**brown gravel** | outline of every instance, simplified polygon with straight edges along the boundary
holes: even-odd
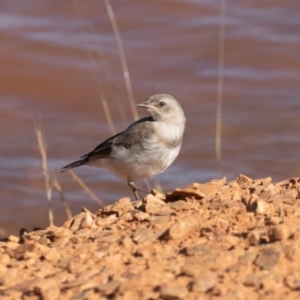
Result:
[[[154,190],[142,200],[132,203],[129,198],[123,198],[93,214],[85,208],[71,220],[66,221],[62,227],[49,227],[47,229],[28,232],[22,229],[20,237],[12,236],[0,242],[0,296],[1,300],[16,299],[88,299],[120,299],[124,300],[147,299],[279,299],[299,299],[300,295],[300,178],[293,178],[274,184],[270,178],[254,180],[240,174],[234,181],[227,183],[225,179],[217,180],[204,184],[194,183],[185,188],[163,195]]]

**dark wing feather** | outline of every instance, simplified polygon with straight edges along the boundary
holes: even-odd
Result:
[[[123,147],[128,149],[141,143],[142,139],[141,138],[141,130],[143,133],[143,139],[148,137],[153,133],[152,129],[146,126],[147,123],[154,120],[150,117],[145,117],[135,122],[126,129],[126,130],[111,137],[100,144],[92,151],[84,155],[78,160],[67,165],[62,168],[61,172],[65,171],[72,168],[87,164],[90,161],[94,159],[99,159],[107,157],[111,152],[113,146],[118,147]]]
[[[105,156],[109,154],[111,150],[111,147],[113,143],[115,138],[121,135],[124,132],[120,132],[122,133],[119,133],[106,140],[100,144],[92,151],[79,158],[83,159],[87,159],[87,162],[91,157],[96,156]]]
[[[63,172],[76,167],[87,164],[90,160],[92,158],[101,158],[105,157],[110,154],[111,148],[111,147],[115,138],[122,134],[122,132],[121,132],[99,144],[94,150],[84,155],[78,160],[68,164],[61,169],[61,172]]]
[[[138,133],[145,125],[147,121],[152,121],[154,120],[150,117],[147,117],[140,119],[132,124],[124,131],[117,134],[106,140],[100,144],[92,151],[82,156],[81,159],[88,159],[96,156],[100,158],[109,155],[111,151],[112,146],[114,145],[118,146],[122,146],[126,148],[130,148],[130,146],[135,144],[139,142],[140,138],[140,136]],[[144,133],[146,134],[150,133],[144,130]]]

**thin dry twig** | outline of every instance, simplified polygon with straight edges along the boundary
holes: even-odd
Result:
[[[125,54],[121,38],[117,24],[112,7],[109,0],[104,0],[105,5],[111,22],[114,33],[118,48],[121,61],[121,65],[122,65],[125,82],[129,100],[130,102],[132,112],[135,120],[138,120],[139,116],[136,108],[132,90],[129,71],[127,65]]]
[[[52,188],[50,184],[50,179],[48,166],[47,161],[46,144],[44,139],[43,136],[41,128],[39,124],[35,123],[34,125],[40,152],[42,159],[42,167],[43,173],[45,180],[45,184],[47,197],[48,203],[48,214],[50,227],[54,225],[54,218],[52,209],[51,196]]]
[[[104,208],[104,204],[103,203],[91,190],[79,177],[73,170],[68,170],[68,171],[71,175],[73,179],[73,180],[77,182],[81,188],[83,188],[86,193],[94,200],[100,204],[101,208]]]
[[[114,123],[113,123],[108,104],[105,96],[104,93],[101,93],[101,100],[102,104],[105,114],[112,136],[116,134],[115,126],[114,128]]]
[[[72,218],[72,214],[71,210],[67,201],[64,197],[63,193],[62,188],[55,175],[52,169],[51,170],[51,174],[53,179],[52,180],[52,187],[56,189],[59,192],[61,200],[63,204],[67,218],[70,219]]]
[[[89,60],[91,67],[92,65],[94,75],[98,90],[101,101],[105,115],[108,124],[111,132],[113,135],[116,134],[116,130],[114,126],[107,101],[101,85],[101,79],[98,71],[96,65],[96,61],[94,56],[92,52],[88,47],[87,44],[84,44],[86,53]],[[79,19],[81,19],[81,10],[76,0],[72,0],[73,4],[76,14]],[[81,27],[81,31],[83,34],[85,33],[83,29]],[[101,60],[102,59],[104,57],[100,56]]]
[[[217,100],[216,124],[216,158],[217,160],[221,160],[221,145],[222,123],[222,107],[223,85],[223,77],[224,55],[224,42],[225,20],[225,0],[221,0],[220,13],[220,22],[219,45],[219,60],[218,77]]]

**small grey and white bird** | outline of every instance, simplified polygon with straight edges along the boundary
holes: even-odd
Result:
[[[132,190],[137,200],[138,198],[138,191],[148,192],[136,186],[135,181],[154,176],[164,171],[175,159],[178,155],[182,144],[183,134],[185,127],[185,115],[180,105],[174,97],[166,94],[159,94],[151,96],[145,103],[136,105],[139,107],[146,108],[150,116],[142,118],[130,125],[125,131],[121,132],[106,140],[99,145],[92,151],[84,155],[78,160],[69,164],[62,168],[61,172],[83,165],[95,166],[108,169],[118,177],[127,180],[127,184]]]

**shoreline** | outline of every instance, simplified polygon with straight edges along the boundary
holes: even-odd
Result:
[[[43,230],[28,232],[24,229],[20,237],[10,236],[0,242],[0,299],[75,299],[109,299],[272,299],[296,299],[299,294],[300,284],[299,276],[300,264],[300,178],[296,177],[273,184],[271,177],[255,180],[240,174],[235,180],[227,183],[225,178],[202,184],[194,183],[182,189],[177,189],[165,195],[154,190],[144,198],[133,203],[126,197],[93,213],[84,208],[81,212],[60,227],[49,227]]]

